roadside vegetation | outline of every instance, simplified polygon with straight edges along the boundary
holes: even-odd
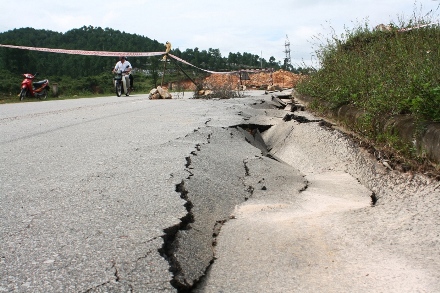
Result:
[[[400,115],[412,116],[418,130],[423,132],[423,126],[430,122],[440,122],[440,26],[433,11],[421,17],[416,17],[416,12],[410,21],[399,20],[399,23],[391,23],[385,26],[371,28],[367,23],[352,30],[348,30],[341,37],[333,36],[318,47],[316,54],[320,66],[306,79],[296,86],[300,95],[312,97],[311,109],[323,115],[329,115],[333,110],[345,105],[349,105],[359,110],[360,114],[355,124],[345,126],[373,143],[390,147],[395,151],[407,157],[416,158],[413,146],[402,143],[393,133],[385,133],[379,130],[385,118]]]
[[[35,81],[45,79],[49,79],[51,89],[48,95],[48,100],[53,99],[67,99],[76,98],[77,96],[86,97],[94,97],[98,96],[111,95],[114,93],[113,78],[114,75],[108,69],[108,72],[93,76],[85,77],[73,78],[69,76],[44,76],[40,73],[35,79]],[[20,86],[23,79],[23,75],[14,75],[4,70],[0,70],[0,74],[5,77],[1,87],[2,91],[0,93],[0,103],[14,103],[19,102],[18,95],[20,91]],[[135,87],[135,91],[139,93],[148,93],[154,85],[152,80],[144,74],[134,73]],[[58,90],[57,96],[54,96],[53,88],[56,83]],[[29,101],[38,101],[38,98],[33,98],[29,97],[24,100]]]

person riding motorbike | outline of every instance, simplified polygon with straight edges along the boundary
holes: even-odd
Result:
[[[133,75],[131,71],[131,69],[129,73],[130,85],[130,91],[133,91],[134,90],[133,83],[133,78],[134,80]],[[129,62],[127,59],[127,57],[125,57],[126,61],[126,62],[130,63]]]
[[[125,56],[120,56],[119,59],[120,61],[117,62],[113,70],[111,71],[114,73],[120,70],[123,72],[125,72],[125,75],[128,75],[130,84],[128,86],[126,79],[124,78],[122,79],[124,90],[127,94],[128,90],[129,89],[133,89],[133,78],[131,75],[132,66],[131,65],[129,61],[127,61]]]

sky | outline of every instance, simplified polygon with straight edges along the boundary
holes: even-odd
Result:
[[[220,0],[216,1],[204,0],[165,0],[161,1],[141,0],[120,1],[84,0],[69,1],[53,0],[15,0],[2,3],[3,12],[0,21],[0,32],[26,27],[49,30],[63,33],[67,31],[85,26],[108,28],[144,36],[162,43],[169,41],[173,48],[178,48],[182,51],[196,48],[200,50],[219,49],[222,56],[227,57],[229,53],[245,52],[257,55],[267,60],[272,56],[278,61],[283,61],[287,56],[286,49],[290,49],[291,63],[293,67],[313,66],[316,61],[315,53],[320,44],[324,44],[333,35],[340,37],[345,32],[366,24],[372,28],[379,24],[400,23],[401,19],[408,20],[415,16],[420,17],[432,11],[431,18],[434,22],[440,22],[440,0],[300,0]]]

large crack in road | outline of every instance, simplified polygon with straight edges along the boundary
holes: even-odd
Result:
[[[290,173],[299,176],[290,166],[269,156],[267,148],[261,134],[273,125],[241,124],[225,128],[207,127],[196,131],[185,139],[191,139],[191,135],[206,137],[206,143],[195,145],[195,149],[186,159],[187,163],[184,167],[189,176],[176,186],[176,190],[186,202],[185,206],[188,212],[178,225],[165,229],[164,244],[159,253],[170,262],[170,270],[173,274],[172,285],[180,292],[190,292],[204,276],[215,259],[214,249],[216,244],[216,239],[223,224],[228,221],[235,207],[251,198],[255,189],[267,190],[266,181],[270,173],[280,175],[276,170],[281,170],[281,173]],[[305,190],[308,182],[302,181],[295,188],[299,190]],[[283,180],[287,180],[291,177],[287,174]]]
[[[172,101],[161,103],[132,97],[117,103],[91,109],[84,105],[106,104],[120,99],[84,99],[7,108],[12,117],[23,117],[18,113],[37,113],[37,117],[2,120],[1,128],[4,134],[2,146],[2,225],[0,291],[41,292],[235,292],[440,292],[440,184],[434,178],[386,166],[382,156],[376,157],[327,124],[295,104],[295,113],[285,110],[282,101],[275,105],[262,93],[249,99]],[[54,109],[75,109],[59,112],[40,115]]]
[[[206,272],[206,270],[214,260],[213,246],[215,242],[215,237],[222,223],[228,219],[235,206],[245,201],[252,196],[253,187],[245,184],[245,178],[249,172],[246,168],[246,161],[253,158],[258,158],[262,156],[262,151],[250,144],[244,133],[249,133],[240,127],[222,128],[215,128],[207,127],[196,131],[193,135],[206,137],[206,143],[195,146],[195,149],[187,159],[186,169],[189,175],[176,188],[182,198],[186,200],[187,216],[181,219],[181,223],[177,226],[167,229],[163,248],[160,253],[170,262],[170,270],[174,276],[171,284],[180,292],[188,292]],[[236,150],[231,153],[231,149]]]
[[[402,182],[400,175],[385,168],[380,169],[380,162],[367,159],[368,154],[324,121],[305,113],[297,114],[287,113],[275,130],[272,125],[244,124],[223,128],[206,127],[193,134],[207,137],[205,144],[198,145],[188,158],[186,167],[189,175],[177,188],[183,198],[188,201],[189,220],[182,219],[183,225],[172,230],[173,236],[167,239],[165,258],[169,260],[174,277],[172,283],[178,292],[248,292],[250,288],[260,291],[284,292],[293,288],[303,292],[352,289],[372,292],[381,288],[397,292],[405,288],[418,290],[438,288],[436,264],[425,262],[426,270],[412,242],[427,250],[424,256],[438,250],[431,238],[426,245],[426,235],[439,239],[437,220],[431,218],[433,207],[425,202],[434,198],[432,194],[428,196],[427,192],[438,192],[433,184],[418,179],[418,188]],[[423,190],[423,199],[416,209],[430,211],[428,216],[417,216],[431,232],[417,232],[414,223],[409,223],[405,217],[393,217],[390,211],[402,210],[394,199],[393,188],[406,194]],[[387,225],[396,226],[400,219],[412,230],[403,232],[397,229],[392,241],[398,241],[398,235],[406,235],[401,246],[393,246],[384,235],[391,233]],[[406,198],[412,207],[419,200],[417,195],[413,200]],[[326,278],[334,278],[337,282],[326,282]],[[357,280],[361,273],[367,279]],[[240,153],[231,155],[230,148]],[[388,223],[380,223],[380,217]],[[375,253],[379,258],[370,258]]]
[[[186,159],[185,170],[189,175],[176,185],[176,190],[186,202],[185,207],[188,213],[181,220],[179,224],[164,230],[164,246],[158,251],[169,263],[173,278],[170,283],[180,292],[190,292],[205,276],[211,265],[215,260],[214,251],[217,237],[223,224],[228,221],[235,207],[251,198],[255,189],[267,190],[266,178],[271,172],[280,175],[276,170],[298,176],[297,172],[289,166],[269,153],[265,142],[261,134],[274,125],[255,124],[251,123],[245,124],[233,125],[227,128],[208,127],[208,121],[205,128],[196,130],[187,136],[186,140],[205,138],[205,143],[197,143],[194,150]],[[284,105],[277,99],[271,103],[262,102],[258,104],[257,108],[281,109]],[[301,181],[295,188],[301,191],[307,189],[307,180]],[[299,120],[298,116],[291,114],[287,114],[282,121]],[[286,175],[284,180],[291,179],[291,175]],[[245,117],[243,121],[248,121],[250,117]],[[242,111],[237,115],[244,115]]]

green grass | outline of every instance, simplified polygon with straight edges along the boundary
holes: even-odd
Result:
[[[407,22],[401,20],[399,24],[390,23],[391,31],[381,31],[370,28],[367,23],[352,30],[348,30],[340,37],[333,36],[319,45],[316,54],[319,64],[318,69],[313,72],[310,77],[299,84],[296,89],[300,94],[313,97],[312,109],[322,114],[330,113],[330,111],[343,105],[351,105],[363,111],[364,115],[358,120],[357,125],[351,125],[351,129],[372,141],[386,143],[396,146],[400,145],[394,136],[383,133],[377,133],[378,125],[384,118],[399,115],[411,115],[421,125],[427,122],[440,122],[440,28],[439,24],[416,28],[412,27],[433,23],[432,14],[427,14],[424,19],[415,17]],[[409,30],[401,30],[406,28],[414,28]]]

